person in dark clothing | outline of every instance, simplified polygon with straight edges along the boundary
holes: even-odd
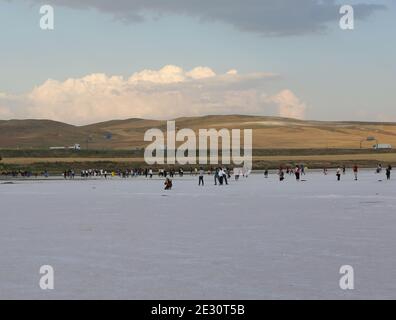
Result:
[[[295,176],[297,181],[301,181],[300,180],[301,171],[299,166],[296,166],[295,171]]]
[[[268,178],[269,172],[270,171],[266,170],[264,172],[264,177],[267,178]]]
[[[216,186],[217,184],[218,180],[220,183],[219,178],[219,168],[217,168],[215,169],[214,180]]]
[[[222,177],[223,175],[223,180],[226,185],[228,185],[228,180],[227,178],[228,174],[227,169],[222,169],[223,174]]]
[[[173,185],[172,182],[172,180],[168,178],[167,177],[164,184],[165,186],[165,190],[171,190]]]
[[[201,167],[199,171],[199,186],[201,186],[201,183],[203,187],[204,185],[204,171],[202,167]]]
[[[391,179],[391,175],[392,167],[393,166],[389,165],[386,170],[386,174],[387,180],[390,180]]]
[[[280,181],[284,181],[285,177],[283,169],[280,169],[279,173],[279,177]]]

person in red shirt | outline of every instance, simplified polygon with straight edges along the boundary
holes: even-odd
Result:
[[[356,164],[353,168],[353,170],[355,177],[355,181],[359,180],[358,179],[358,167]]]

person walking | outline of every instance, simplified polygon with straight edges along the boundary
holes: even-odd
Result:
[[[216,186],[218,181],[220,182],[219,179],[219,168],[216,168],[215,171],[214,176],[214,180]]]
[[[300,167],[297,165],[295,169],[295,176],[297,181],[300,181],[301,171]]]
[[[204,173],[205,173],[202,167],[201,167],[199,171],[199,186],[201,186],[201,183],[203,187],[204,185]]]
[[[341,168],[338,168],[336,173],[337,179],[337,181],[340,181],[341,179]]]
[[[389,165],[386,170],[386,174],[387,180],[390,180],[391,179],[391,175],[392,167],[393,166]]]

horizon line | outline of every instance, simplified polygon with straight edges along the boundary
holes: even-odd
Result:
[[[175,121],[189,119],[200,119],[214,117],[239,117],[262,118],[273,119],[286,121],[303,122],[301,123],[308,122],[333,123],[339,123],[370,124],[396,125],[396,122],[388,121],[379,121],[357,120],[328,120],[306,119],[291,118],[287,117],[273,116],[260,115],[244,114],[206,114],[208,115],[192,116],[182,116],[175,118],[165,119],[143,118],[136,117],[126,118],[118,118],[95,122],[84,124],[73,124],[59,120],[56,120],[48,118],[22,118],[0,119],[0,122],[25,121],[44,121],[51,122],[60,123],[76,127],[82,127],[119,121],[119,122],[132,121],[155,121],[160,122]]]

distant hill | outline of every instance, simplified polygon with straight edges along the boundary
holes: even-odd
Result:
[[[396,145],[396,123],[344,122],[305,121],[299,120],[275,117],[232,115],[223,115],[219,116],[211,116],[182,118],[176,119],[177,129],[190,128],[194,130],[210,128],[219,129],[223,128],[232,129],[253,129],[254,135],[253,142],[255,148],[359,148],[360,141],[370,136],[374,136],[381,143]],[[82,148],[99,149],[126,149],[143,147],[148,144],[143,141],[144,133],[151,128],[159,128],[166,131],[166,121],[137,119],[108,121],[84,126],[75,126],[59,122],[47,120],[18,120],[0,121],[0,148],[14,149],[19,148],[24,149],[37,148],[46,149],[52,146],[68,146],[76,143],[81,144]],[[364,142],[364,147],[370,147],[376,142]]]

